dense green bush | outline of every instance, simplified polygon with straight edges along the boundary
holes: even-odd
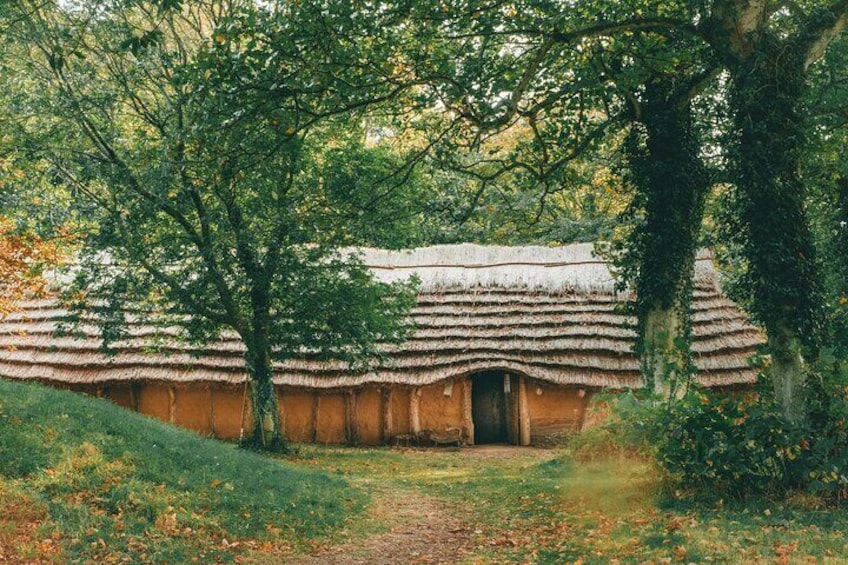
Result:
[[[574,458],[584,460],[617,452],[637,453],[652,458],[672,489],[701,497],[736,498],[757,495],[778,496],[794,490],[805,490],[832,502],[848,498],[848,362],[825,354],[807,380],[807,419],[797,426],[787,421],[772,397],[770,383],[762,382],[753,390],[742,392],[720,392],[694,387],[683,397],[670,401],[640,393],[610,394],[600,397],[599,403],[609,415],[605,423],[581,434],[569,444]]]
[[[635,455],[651,458],[654,452],[659,431],[661,407],[655,401],[655,397],[643,391],[629,391],[624,393],[618,392],[600,392],[594,396],[590,410],[600,412],[602,423],[584,430],[569,439],[568,447],[571,455],[575,460],[584,461],[603,460],[615,455]]]
[[[762,494],[777,495],[793,490],[805,490],[835,501],[843,499],[848,491],[848,363],[824,356],[819,362],[818,371],[808,375],[806,395],[808,408],[806,421],[793,425],[783,417],[779,406],[772,400],[769,383],[761,383],[754,391],[742,393],[721,393],[695,388],[683,398],[653,412],[656,419],[653,429],[658,430],[654,452],[657,463],[677,486],[719,497]]]
[[[760,395],[748,394],[723,394],[702,390],[694,390],[659,414],[662,432],[658,439],[656,457],[658,464],[667,471],[672,481],[702,493],[709,493],[718,496],[740,496],[763,493],[774,493],[799,486],[800,463],[810,444],[800,429],[794,428],[782,417],[778,407]]]
[[[834,357],[830,351],[825,350],[819,361],[820,375],[808,380],[808,418],[807,427],[810,440],[810,448],[805,457],[805,482],[809,490],[827,495],[836,500],[844,499],[848,493],[848,359]]]

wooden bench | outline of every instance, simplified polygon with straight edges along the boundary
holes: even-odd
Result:
[[[454,445],[459,446],[464,444],[463,429],[455,427],[451,427],[443,430],[424,430],[419,434],[418,441],[420,445],[431,442],[433,446],[439,446]]]
[[[400,434],[393,437],[394,447],[410,447],[416,439],[414,434]]]

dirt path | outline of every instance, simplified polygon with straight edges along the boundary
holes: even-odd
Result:
[[[390,530],[357,540],[353,540],[319,550],[316,554],[295,561],[304,565],[379,565],[402,564],[452,564],[458,561],[473,548],[472,543],[473,531],[442,502],[432,497],[426,496],[413,488],[402,489],[381,486],[379,490],[372,493],[374,503],[369,518],[378,523],[389,525]]]
[[[393,482],[361,477],[352,481],[370,492],[373,502],[368,519],[374,526],[390,529],[363,538],[343,540],[317,550],[311,555],[292,560],[291,563],[307,565],[346,565],[453,564],[461,561],[476,548],[475,527],[467,522],[468,509],[457,509],[434,497],[423,494],[418,489]],[[520,459],[535,460],[550,458],[551,450],[497,445],[464,448],[454,454],[464,459],[491,461],[495,466],[497,461]],[[410,458],[432,458],[436,456],[455,455],[451,452],[412,449],[403,454]]]

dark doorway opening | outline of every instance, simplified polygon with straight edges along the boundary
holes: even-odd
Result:
[[[505,379],[504,374],[500,372],[482,372],[472,376],[472,418],[474,426],[474,444],[510,443],[509,424],[511,420],[507,398]]]

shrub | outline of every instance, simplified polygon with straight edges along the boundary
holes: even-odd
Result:
[[[569,448],[573,457],[578,460],[585,461],[607,458],[612,455],[637,455],[647,457],[652,456],[659,431],[660,414],[663,408],[657,403],[655,398],[640,391],[628,391],[623,393],[617,392],[602,392],[594,395],[591,410],[603,412],[603,422],[572,437],[569,442]]]
[[[693,387],[684,397],[670,401],[640,392],[599,394],[596,400],[608,416],[603,423],[576,436],[569,445],[573,458],[584,461],[619,454],[635,454],[652,458],[670,487],[697,495],[721,498],[760,495],[780,496],[792,491],[806,491],[825,501],[838,502],[848,497],[848,361],[826,351],[807,380],[808,417],[801,425],[794,425],[786,420],[773,398],[770,384],[762,380],[754,390],[741,393],[715,391]]]
[[[660,420],[662,432],[658,439],[656,454],[657,462],[678,485],[717,496],[742,496],[765,493],[775,494],[799,486],[803,457],[809,450],[809,442],[801,429],[793,427],[783,418],[775,405],[763,395],[755,394],[738,395],[715,393],[697,388],[662,412]]]
[[[676,484],[720,497],[762,494],[780,495],[793,490],[805,490],[826,500],[839,501],[848,493],[848,363],[825,354],[808,377],[806,395],[808,405],[807,418],[802,424],[794,425],[784,419],[771,394],[771,387],[762,382],[754,392],[742,395],[695,390],[660,414],[656,453],[657,462]]]
[[[831,351],[824,351],[818,363],[819,373],[808,380],[807,398],[808,402],[808,426],[810,439],[810,448],[805,461],[805,480],[808,490],[838,501],[845,498],[848,493],[848,360],[834,357]]]

